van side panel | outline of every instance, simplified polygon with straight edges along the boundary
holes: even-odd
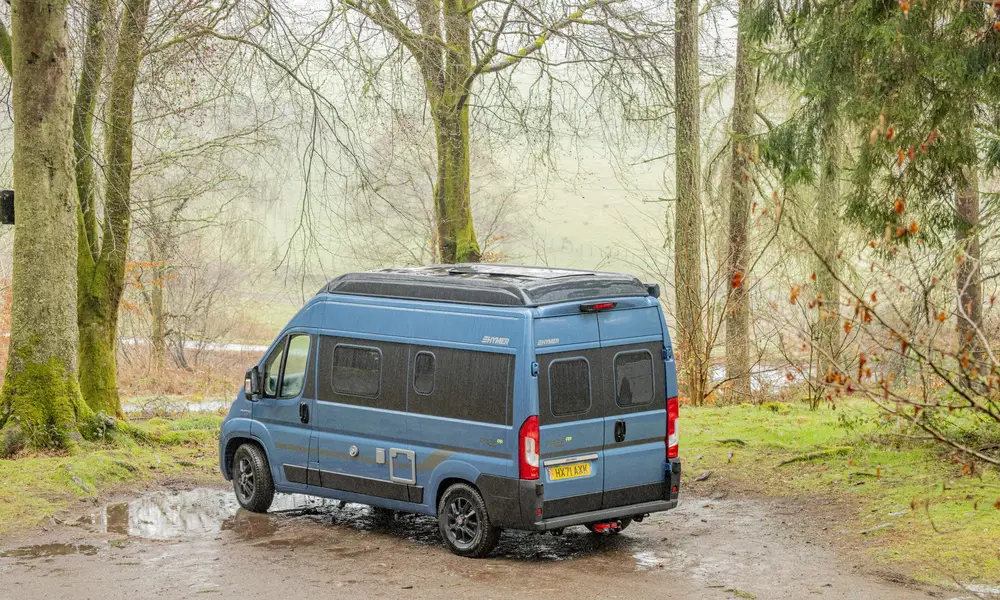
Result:
[[[474,482],[482,474],[498,477],[516,476],[516,432],[512,432],[515,385],[525,383],[517,380],[516,369],[526,363],[515,355],[526,339],[528,316],[464,307],[433,306],[368,299],[361,301],[341,297],[322,306],[324,329],[320,338],[315,426],[320,464],[308,472],[310,492],[387,507],[434,515],[439,484],[448,478]]]

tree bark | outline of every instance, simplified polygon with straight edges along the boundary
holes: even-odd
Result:
[[[840,302],[839,266],[837,256],[839,246],[841,194],[840,185],[840,129],[835,125],[830,125],[824,135],[819,191],[816,203],[816,231],[815,240],[817,252],[815,259],[815,271],[817,279],[818,317],[816,328],[817,364],[817,375],[823,379],[833,367],[840,347],[840,320],[839,316]]]
[[[732,153],[730,181],[728,276],[731,283],[726,324],[726,376],[730,384],[730,393],[734,401],[740,402],[748,400],[751,394],[750,363],[749,276],[749,246],[750,205],[753,194],[749,171],[752,149],[749,142],[753,132],[756,95],[755,71],[747,47],[749,40],[744,26],[755,5],[754,0],[740,0],[735,73],[734,102],[731,119],[731,137]]]
[[[89,407],[113,416],[123,416],[117,388],[117,354],[116,343],[119,306],[124,287],[125,270],[129,240],[133,133],[133,103],[150,0],[127,0],[123,14],[107,111],[106,140],[106,183],[102,239],[99,258],[88,262],[89,253],[81,246],[78,259],[80,266],[79,322],[80,330],[80,386]]]
[[[956,230],[956,240],[962,253],[957,269],[956,284],[957,312],[957,352],[967,376],[972,375],[971,370],[983,359],[985,354],[981,340],[982,302],[982,294],[980,268],[981,259],[980,244],[978,232],[980,220],[980,196],[978,186],[978,174],[972,166],[963,172],[956,194],[956,209],[959,221]]]
[[[106,47],[105,22],[109,8],[107,0],[89,0],[87,4],[86,33],[83,63],[77,88],[73,112],[73,135],[76,164],[76,186],[81,209],[82,226],[80,243],[86,244],[95,261],[99,255],[99,245],[96,208],[94,194],[93,116],[100,89],[100,82],[104,64]]]
[[[435,52],[427,55],[426,79],[435,126],[438,165],[435,189],[435,215],[440,258],[443,263],[478,262],[481,256],[472,218],[470,186],[470,154],[468,92],[466,85],[472,72],[471,30],[470,17],[463,0],[443,0],[440,4],[444,32],[448,46],[443,63]],[[424,2],[421,9],[426,12],[435,4]],[[422,15],[423,19],[433,19],[432,14]]]
[[[13,301],[9,360],[0,399],[0,426],[5,428],[0,444],[0,452],[9,453],[21,442],[37,447],[69,447],[93,425],[93,415],[81,397],[77,379],[77,357],[78,329],[74,302],[76,294],[77,209],[72,141],[71,64],[67,30],[67,3],[13,0],[11,8],[12,38],[12,78],[14,121],[14,183],[17,220],[13,251]]]
[[[158,241],[149,240],[149,249],[150,261],[154,263],[153,272],[153,280],[149,295],[149,308],[151,316],[150,349],[150,364],[155,371],[162,371],[165,365],[166,343],[166,313],[164,293],[164,288],[166,276],[166,268],[163,263],[163,253],[159,249]]]
[[[679,354],[682,370],[682,391],[694,404],[700,404],[704,398],[706,362],[705,335],[702,321],[703,307],[701,291],[700,118],[700,90],[698,61],[699,9],[697,0],[676,0],[675,69],[676,175],[675,258],[675,302],[679,339]]]

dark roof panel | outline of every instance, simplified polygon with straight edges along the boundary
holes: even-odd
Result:
[[[570,301],[582,301],[594,299],[647,295],[650,289],[633,276],[617,273],[536,267],[471,263],[473,264],[437,265],[409,268],[396,268],[343,275],[329,282],[319,293],[346,294],[498,306],[535,306]]]

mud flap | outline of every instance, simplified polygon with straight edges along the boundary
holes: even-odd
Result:
[[[670,459],[665,466],[665,479],[667,484],[665,487],[665,500],[677,500],[679,495],[679,491],[681,483],[681,464],[680,459]]]

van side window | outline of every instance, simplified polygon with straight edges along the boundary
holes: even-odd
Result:
[[[283,374],[281,380],[279,398],[295,398],[302,392],[306,376],[306,370],[309,358],[310,340],[310,335],[294,335],[289,338]]]
[[[377,348],[339,344],[333,350],[333,369],[332,378],[334,391],[340,394],[375,398],[379,395],[381,382],[382,368],[382,358],[381,351]]]
[[[287,340],[283,338],[280,343],[273,349],[271,353],[266,359],[264,365],[264,396],[269,397],[276,397],[277,393],[282,361]]]
[[[550,363],[548,370],[550,407],[552,414],[556,416],[561,416],[584,413],[589,410],[591,403],[590,365],[584,357],[557,360]]]
[[[442,347],[420,347],[413,362],[414,371],[412,377],[415,391],[420,392],[409,396],[407,408],[409,413],[503,425],[507,423],[508,384],[514,363],[514,355],[490,352],[465,350]],[[427,394],[421,392],[420,384],[427,387],[429,378],[418,375],[417,370],[421,367],[433,367],[433,385]],[[425,355],[432,355],[432,362],[421,357]]]
[[[615,388],[616,403],[621,407],[649,404],[653,400],[654,392],[653,360],[650,352],[645,350],[640,351],[622,352],[614,356]]]
[[[413,387],[416,393],[422,395],[428,395],[432,393],[434,389],[435,369],[435,356],[431,352],[423,351],[417,353],[414,362]]]

